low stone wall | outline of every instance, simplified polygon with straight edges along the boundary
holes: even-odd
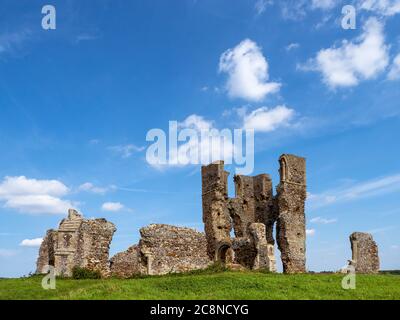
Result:
[[[138,245],[130,247],[127,251],[116,254],[111,260],[111,275],[119,277],[130,277],[136,274],[157,275],[161,275],[171,273],[179,273],[199,269],[207,268],[212,263],[207,254],[207,242],[204,234],[189,228],[184,228],[161,224],[153,224],[140,230],[141,238]]]

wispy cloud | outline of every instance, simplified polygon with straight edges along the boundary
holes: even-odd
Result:
[[[400,78],[400,54],[398,54],[394,59],[389,71],[388,75],[388,79],[391,80],[399,80]]]
[[[12,53],[14,50],[19,49],[24,42],[30,38],[31,32],[27,29],[24,30],[16,32],[8,32],[0,34],[0,55],[6,53]]]
[[[290,51],[296,49],[300,47],[300,44],[298,43],[291,43],[285,47],[286,51]]]
[[[400,0],[358,0],[357,3],[359,8],[363,10],[369,11],[383,16],[392,16],[397,14],[400,13]]]
[[[358,199],[386,194],[400,190],[400,174],[396,174],[355,184],[351,187],[339,188],[318,194],[308,194],[308,203],[311,208],[317,208],[334,204],[335,203],[349,201]]]
[[[256,13],[259,15],[265,12],[268,6],[274,5],[272,0],[257,0],[254,7],[255,7]]]
[[[329,219],[321,217],[315,217],[310,220],[311,223],[320,224],[331,224],[337,222],[337,219]]]
[[[131,157],[134,153],[138,153],[143,151],[144,149],[145,151],[145,147],[139,147],[133,144],[128,144],[126,145],[120,145],[112,146],[108,147],[109,150],[119,155],[123,158],[127,158]]]
[[[309,236],[314,236],[316,232],[316,230],[314,229],[307,229],[306,231],[306,235]]]
[[[87,182],[85,183],[84,183],[78,187],[78,191],[82,191],[97,194],[104,194],[110,191],[116,190],[117,187],[113,185],[105,187],[101,187],[95,186],[93,183]]]

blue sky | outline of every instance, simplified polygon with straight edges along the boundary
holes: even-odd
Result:
[[[216,0],[148,1],[71,1],[2,0],[0,14],[0,277],[21,276],[34,270],[38,250],[37,243],[48,228],[56,228],[69,206],[77,207],[86,217],[104,217],[116,224],[117,230],[110,249],[112,254],[126,249],[139,239],[138,229],[150,223],[164,223],[189,226],[201,230],[201,178],[199,165],[153,167],[146,160],[146,133],[153,128],[168,130],[168,122],[192,119],[194,125],[205,124],[212,127],[230,129],[252,127],[255,131],[255,174],[270,173],[276,185],[279,181],[278,158],[283,153],[294,153],[307,158],[309,200],[307,204],[307,265],[310,270],[338,270],[351,256],[348,236],[354,231],[372,232],[379,245],[382,269],[400,269],[400,168],[399,164],[400,92],[400,1],[360,0],[343,2],[339,0],[287,1]],[[43,4],[53,4],[56,9],[57,26],[55,30],[44,30],[41,25]],[[346,4],[355,5],[357,16],[356,30],[341,28],[342,7]],[[234,194],[233,184],[230,180],[230,195]]]

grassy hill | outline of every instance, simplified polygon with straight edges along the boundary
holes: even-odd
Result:
[[[390,273],[377,275],[357,275],[356,290],[345,290],[341,288],[342,274],[305,274],[295,275],[273,274],[258,272],[236,272],[228,271],[214,273],[201,272],[189,274],[154,277],[147,277],[124,280],[120,279],[90,280],[57,279],[56,290],[43,290],[41,286],[42,277],[38,276],[16,279],[0,279],[0,299],[173,299],[234,299],[253,299],[257,300],[272,299],[393,299],[400,300],[400,275]]]

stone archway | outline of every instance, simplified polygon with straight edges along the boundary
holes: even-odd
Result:
[[[228,244],[221,244],[218,248],[217,252],[216,253],[216,262],[218,262],[224,265],[231,264],[233,263],[234,257],[234,253],[230,245]]]

